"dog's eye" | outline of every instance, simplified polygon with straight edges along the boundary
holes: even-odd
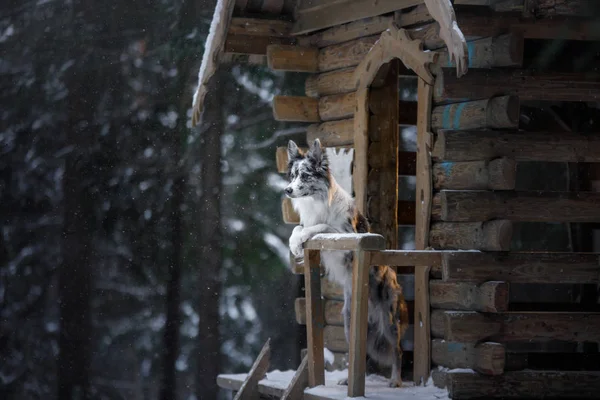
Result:
[[[306,180],[308,178],[308,174],[304,173],[301,173],[300,177],[302,180]]]

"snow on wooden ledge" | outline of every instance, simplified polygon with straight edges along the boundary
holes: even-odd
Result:
[[[338,233],[334,234],[318,234],[304,244],[304,249],[321,250],[381,250],[385,248],[385,242],[384,237],[378,234],[364,233],[360,234],[356,233]]]

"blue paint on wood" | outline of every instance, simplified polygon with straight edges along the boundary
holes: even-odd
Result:
[[[450,176],[452,171],[453,165],[453,163],[451,162],[442,162],[444,163],[440,163],[441,168],[443,169],[445,177],[446,176]]]
[[[461,352],[463,348],[463,344],[462,343],[450,342],[446,342],[447,344],[447,348],[448,352]]]
[[[457,129],[456,130],[460,129],[460,124],[462,112],[464,108],[466,105],[466,103],[460,103],[456,108],[454,116],[454,122],[453,129]]]
[[[474,42],[467,42],[468,56],[468,67],[472,67],[473,64],[472,59],[473,61],[474,49],[475,49]]]
[[[452,105],[445,105],[444,108],[442,119],[442,125],[443,129],[450,129],[451,127],[451,109]]]

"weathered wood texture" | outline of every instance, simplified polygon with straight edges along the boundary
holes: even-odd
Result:
[[[553,340],[560,340],[570,342],[600,342],[600,314],[584,312],[511,312],[499,314],[485,314],[473,311],[451,311],[433,310],[432,315],[432,333],[434,337],[441,338],[446,340],[469,343],[484,340],[489,340],[501,342],[522,341],[543,342]]]
[[[303,398],[304,389],[308,386],[308,358],[305,354],[302,358],[301,364],[296,371],[292,380],[286,389],[284,393],[281,398],[281,400],[302,400]]]
[[[368,213],[367,179],[368,175],[368,154],[369,132],[369,113],[368,108],[369,88],[363,88],[357,92],[355,100],[355,111],[353,122],[353,135],[352,140],[354,144],[354,161],[352,178],[353,182],[355,204],[358,210],[365,215]]]
[[[307,130],[307,142],[312,143],[316,138],[320,139],[322,146],[327,147],[346,146],[354,144],[354,118],[324,122],[320,124],[314,124],[309,126]]]
[[[319,50],[318,67],[319,72],[325,72],[344,68],[356,66],[362,61],[369,52],[373,46],[379,39],[381,35],[375,35],[357,39],[347,42],[331,46]]]
[[[230,22],[228,32],[229,34],[238,35],[243,35],[267,37],[289,37],[292,27],[292,23],[288,21],[268,19],[251,18],[233,17]]]
[[[483,68],[485,69],[497,67],[508,67],[521,66],[523,62],[523,38],[520,34],[512,33],[494,37],[489,37],[473,41],[467,42],[468,54],[467,66],[470,68]],[[436,64],[443,67],[455,67],[455,63],[449,59],[448,51],[440,51],[438,60]]]
[[[289,71],[296,72],[318,72],[318,49],[309,47],[303,47],[291,45],[271,45],[267,47],[267,57],[268,67],[273,70]]]
[[[502,157],[508,157],[517,161],[579,162],[600,162],[600,135],[595,133],[589,134],[570,133],[568,136],[562,133],[544,132],[535,133],[515,132],[484,131],[439,131],[432,154],[435,159],[449,161],[472,161]]]
[[[513,225],[510,221],[502,220],[496,220],[492,221],[467,223],[463,222],[454,223],[452,222],[439,222],[431,224],[430,239],[430,246],[437,249],[475,250],[490,251],[509,251],[511,242],[513,230]]]
[[[274,119],[278,121],[311,122],[320,122],[319,112],[318,108],[319,102],[317,99],[300,96],[274,96],[272,104],[273,114]]]
[[[486,342],[478,344],[449,342],[435,338],[432,342],[432,361],[437,364],[452,369],[458,368],[471,369],[486,375],[499,375],[504,373],[506,357],[504,346],[498,343],[490,342]]]
[[[598,101],[600,97],[600,74],[592,73],[584,74],[580,73],[540,72],[532,70],[510,69],[495,68],[490,71],[474,69],[460,79],[456,78],[455,70],[443,68],[437,77],[434,92],[434,102],[439,103],[484,99],[502,95],[517,95],[521,101],[537,100],[552,101]]]
[[[519,123],[520,105],[518,97],[512,96],[500,96],[487,99],[444,105],[435,107],[432,112],[431,119],[432,128],[436,131],[440,129],[450,130],[448,129],[461,130],[491,128],[517,128]]]
[[[541,371],[528,370],[507,372],[501,375],[492,377],[469,372],[456,371],[446,373],[445,381],[448,389],[450,398],[460,400],[483,398],[521,399],[525,398],[532,399],[596,399],[600,390],[600,371]]]
[[[307,78],[305,82],[305,92],[308,97],[320,97],[328,95],[352,92],[356,90],[356,84],[353,79],[354,68],[347,68],[345,69],[319,74],[312,75]]]
[[[298,214],[294,209],[290,198],[286,197],[282,199],[282,218],[285,224],[289,224],[298,225],[300,222],[300,218]]]
[[[345,24],[340,25],[312,34],[306,38],[306,45],[316,46],[320,48],[334,45],[367,36],[377,35],[387,29],[394,18],[388,15],[380,15],[378,16],[365,18]],[[305,39],[301,37],[301,41]]]
[[[505,281],[512,283],[548,283],[581,284],[586,283],[595,284],[600,283],[600,255],[591,253],[546,253],[542,252],[532,253],[511,252],[505,253],[456,252],[442,254],[442,280],[452,282],[483,282],[491,280]]]
[[[397,221],[399,225],[415,225],[415,202],[411,201],[398,201],[398,219]],[[373,195],[374,196],[369,196],[369,200],[367,206],[367,215],[369,216],[369,220],[372,219],[375,221],[379,222],[381,219],[380,215],[379,196]]]
[[[383,250],[385,247],[385,241],[382,235],[371,233],[363,233],[359,234],[354,233],[350,234],[318,234],[304,244],[304,249],[323,250]]]
[[[367,345],[368,300],[369,294],[369,275],[370,267],[368,258],[369,256],[362,251],[355,251],[352,264],[352,300],[350,305],[351,311],[351,315],[349,331],[349,357],[348,380],[348,396],[351,397],[365,396],[365,384]]]
[[[316,250],[304,250],[305,270],[306,317],[308,360],[308,378],[310,387],[321,385],[325,384],[324,369],[324,355],[323,351],[324,343],[324,335],[323,328],[325,324],[324,321],[323,300],[321,299],[320,276],[320,252]]]
[[[270,345],[270,339],[268,339],[257,357],[239,390],[233,400],[253,400],[257,398],[259,393],[258,388],[258,382],[263,379],[270,365],[270,356],[271,352]]]
[[[437,280],[431,280],[429,283],[430,299],[431,307],[436,308],[452,310],[469,310],[495,313],[507,311],[509,302],[509,286],[506,282],[496,281],[486,282],[480,285],[472,283],[467,283],[445,282]]]
[[[282,37],[250,36],[252,35],[236,35],[228,34],[225,42],[224,51],[227,54],[254,55],[258,55],[263,56],[268,54],[268,50],[270,46],[288,46],[293,47],[294,40],[290,38]]]
[[[369,177],[368,185],[371,187],[379,187],[378,177],[379,175],[379,169],[382,165],[382,159],[377,156],[381,153],[380,148],[383,144],[380,142],[372,142],[369,146],[368,155],[369,153],[369,158],[368,163],[370,168],[369,176],[377,179],[377,182],[372,182]],[[398,166],[398,175],[411,176],[416,176],[416,152],[400,151],[398,154],[399,165]],[[376,193],[377,190],[370,191],[370,195]]]
[[[600,222],[600,193],[594,192],[551,192],[475,191],[444,190],[436,194],[434,204],[440,207],[433,206],[432,219],[436,220],[460,222],[469,222],[488,221],[494,219],[503,219],[515,221],[546,222]]]
[[[516,177],[517,163],[512,159],[504,157],[492,160],[460,162],[454,162],[450,161],[433,164],[433,185],[436,190],[450,189],[461,190],[514,190],[516,182]]]
[[[353,117],[356,106],[356,92],[352,92],[348,93],[321,97],[318,101],[318,113],[321,120],[328,121]]]

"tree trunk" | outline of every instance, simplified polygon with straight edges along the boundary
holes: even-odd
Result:
[[[221,167],[221,138],[224,127],[224,119],[222,110],[224,101],[223,91],[225,73],[221,70],[215,74],[209,86],[204,117],[204,125],[208,125],[209,129],[203,134],[199,148],[200,152],[198,156],[202,163],[200,176],[202,188],[201,207],[199,222],[200,240],[200,259],[203,264],[199,266],[199,302],[198,363],[198,377],[196,391],[197,398],[204,400],[218,399],[218,388],[215,380],[220,369],[221,359],[220,349],[221,345],[219,329],[220,322],[219,309],[219,302],[221,291],[220,273],[222,262],[221,197],[222,190]]]

